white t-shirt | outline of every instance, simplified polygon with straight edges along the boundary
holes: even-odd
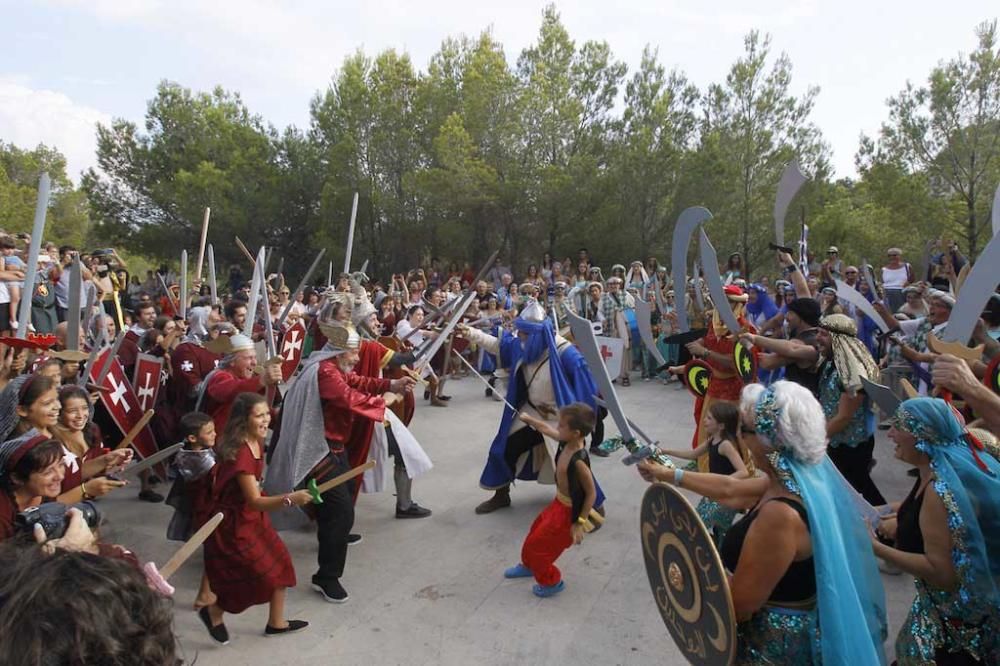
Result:
[[[396,334],[401,340],[409,335],[408,341],[415,347],[420,345],[424,340],[424,334],[418,331],[410,335],[414,328],[406,319],[403,319],[396,324]]]
[[[894,269],[886,267],[882,267],[882,279],[884,288],[891,289],[901,289],[905,287],[908,281],[908,271],[905,263],[900,268]]]

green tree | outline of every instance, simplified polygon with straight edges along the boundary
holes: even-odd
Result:
[[[692,175],[701,181],[701,188],[709,187],[709,198],[703,200],[718,218],[712,225],[717,236],[737,239],[736,244],[750,266],[765,254],[767,242],[773,238],[772,212],[777,183],[786,164],[795,157],[818,180],[823,180],[828,172],[827,153],[820,130],[808,120],[819,88],[811,87],[799,98],[791,93],[792,63],[786,54],[780,54],[768,68],[771,52],[771,38],[754,30],[745,37],[745,54],[732,66],[723,83],[710,85],[703,101],[704,119],[702,123],[699,152],[705,152],[695,160]]]
[[[863,145],[863,152],[873,162],[886,161],[901,164],[910,172],[925,174],[932,191],[942,197],[954,197],[963,204],[962,224],[964,237],[971,255],[975,256],[983,241],[991,232],[987,213],[1000,173],[1000,51],[997,44],[997,21],[980,24],[976,29],[977,47],[973,52],[939,64],[931,71],[926,85],[918,87],[908,82],[904,90],[889,101],[889,118],[882,126],[878,146]]]

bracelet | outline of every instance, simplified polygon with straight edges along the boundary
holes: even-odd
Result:
[[[702,353],[701,357],[703,360],[707,360],[710,356],[711,355],[711,351],[707,349]]]
[[[679,468],[675,468],[674,471],[673,485],[677,487],[681,487],[681,483],[684,475],[684,470]]]
[[[289,508],[293,506],[292,498],[287,494],[282,497],[282,503],[284,507]]]
[[[587,522],[588,522],[587,519],[581,516],[577,518],[576,523],[577,523],[583,526],[586,526]]]
[[[81,482],[81,486],[80,486],[82,494],[82,498],[84,501],[89,500],[94,498],[94,496],[89,494],[86,490],[85,486],[85,482]]]

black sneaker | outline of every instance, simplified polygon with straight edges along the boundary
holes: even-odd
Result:
[[[356,545],[363,541],[363,536],[360,534],[353,534],[348,534],[347,541],[348,546]]]
[[[308,627],[308,622],[300,620],[289,620],[287,626],[283,628],[273,628],[270,624],[266,625],[264,635],[270,637],[293,633],[300,631]]]
[[[416,502],[412,502],[407,509],[401,509],[397,506],[395,515],[397,519],[418,518],[424,518],[432,515],[432,511],[423,507],[419,506]]]
[[[212,639],[221,644],[225,645],[229,643],[229,636],[228,631],[224,623],[213,626],[210,614],[207,607],[202,607],[198,613],[199,617],[207,629]]]
[[[341,604],[348,601],[349,595],[339,582],[339,580],[335,580],[326,582],[320,582],[314,577],[312,580],[312,588],[321,594],[324,599],[328,602]]]
[[[150,489],[141,490],[138,496],[139,500],[152,503],[159,503],[164,501],[164,496]]]
[[[600,448],[600,444],[595,446],[589,446],[589,453],[594,456],[605,458],[610,456],[610,452],[604,450]]]

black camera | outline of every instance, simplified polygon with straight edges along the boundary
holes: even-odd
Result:
[[[55,502],[46,502],[22,511],[16,516],[15,525],[18,530],[31,534],[35,524],[41,524],[48,540],[58,538],[64,535],[68,525],[67,513],[69,509],[76,508],[80,510],[88,526],[93,530],[101,524],[101,514],[95,503],[91,501],[83,501],[71,505]]]

